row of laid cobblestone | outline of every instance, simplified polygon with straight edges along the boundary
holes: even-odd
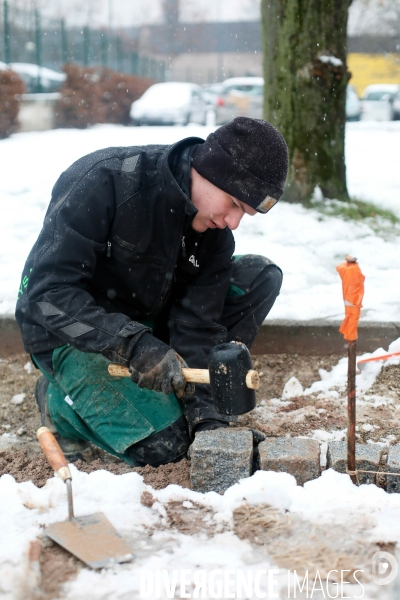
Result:
[[[250,431],[232,428],[198,433],[191,448],[191,481],[194,490],[202,492],[214,491],[221,493],[240,480],[251,475],[253,467],[253,436]],[[321,474],[320,459],[320,444],[316,441],[303,438],[288,438],[268,438],[259,444],[259,469],[290,473],[295,476],[298,486],[317,478]],[[356,444],[356,470],[381,472],[380,485],[384,485],[386,480],[386,488],[389,493],[400,493],[400,477],[393,475],[385,475],[386,472],[400,473],[400,444],[387,448],[374,444]],[[347,442],[329,442],[327,454],[327,467],[345,474],[347,465]],[[377,475],[374,473],[358,473],[360,484],[377,483]]]

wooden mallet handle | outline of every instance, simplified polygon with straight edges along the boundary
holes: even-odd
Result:
[[[37,437],[40,445],[49,463],[57,474],[64,482],[68,479],[72,479],[67,460],[66,459],[57,441],[54,436],[47,427],[42,427],[37,430]]]
[[[208,369],[202,369],[182,368],[182,371],[187,382],[195,383],[210,384],[210,377]],[[130,377],[131,375],[128,368],[121,365],[111,363],[108,366],[108,371],[111,376],[122,377]],[[260,380],[258,372],[254,370],[249,370],[246,376],[246,386],[250,389],[258,389],[260,384]]]

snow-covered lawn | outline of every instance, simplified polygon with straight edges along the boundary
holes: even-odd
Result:
[[[306,210],[302,207],[281,202],[267,216],[245,217],[240,227],[235,233],[237,253],[260,253],[272,258],[280,265],[284,273],[282,292],[271,313],[271,318],[302,319],[325,318],[341,318],[343,313],[340,281],[334,267],[344,259],[346,253],[356,256],[366,277],[366,288],[362,319],[367,320],[398,321],[400,301],[397,283],[400,265],[400,237],[390,232],[379,236],[365,223],[346,222],[336,217],[324,217],[316,210]],[[61,172],[80,156],[102,147],[163,143],[168,144],[191,135],[205,137],[212,129],[193,125],[188,127],[154,127],[128,128],[119,126],[103,125],[87,130],[59,130],[18,134],[0,142],[1,175],[0,180],[0,314],[13,314],[23,264],[40,230],[53,185]],[[400,122],[363,122],[347,124],[346,145],[348,184],[350,193],[357,198],[371,201],[400,215],[400,172],[399,168]]]

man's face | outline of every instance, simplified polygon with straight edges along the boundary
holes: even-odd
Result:
[[[244,214],[254,215],[258,212],[248,205],[240,201],[217,187],[203,177],[192,167],[191,171],[192,181],[191,199],[198,212],[192,222],[192,228],[198,232],[203,232],[210,227],[211,229],[218,228],[223,229],[227,227],[234,231],[239,225]]]

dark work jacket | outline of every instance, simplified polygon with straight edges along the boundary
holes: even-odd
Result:
[[[206,368],[209,349],[226,340],[226,330],[219,323],[232,272],[233,236],[229,229],[209,229],[201,234],[192,231],[190,225],[197,211],[171,172],[172,160],[190,146],[204,141],[198,138],[188,138],[172,146],[153,146],[109,148],[92,153],[80,159],[62,174],[54,187],[42,230],[27,260],[23,273],[16,312],[26,352],[33,354],[43,353],[68,343],[81,351],[101,353],[110,360],[127,366],[135,344],[147,328],[141,323],[156,314],[173,298],[169,312],[170,345],[193,367]]]

